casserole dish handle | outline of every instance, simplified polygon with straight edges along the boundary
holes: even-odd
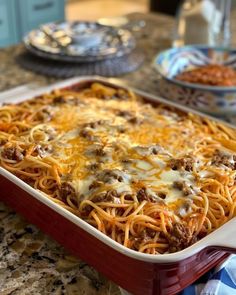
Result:
[[[234,218],[222,226],[217,230],[212,233],[209,237],[211,236],[211,238],[209,241],[209,246],[215,248],[220,248],[228,252],[235,253],[236,255],[236,217],[234,217]]]

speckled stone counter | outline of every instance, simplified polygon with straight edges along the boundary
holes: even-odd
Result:
[[[27,223],[23,218],[0,203],[0,295],[27,295],[56,294],[80,295],[84,294],[119,295],[120,293],[118,286],[109,281],[85,263],[71,256],[59,245],[41,232],[34,226]],[[161,15],[150,15],[135,14],[130,16],[131,19],[138,19],[146,21],[146,27],[142,31],[137,33],[138,45],[144,50],[146,58],[142,67],[138,71],[119,77],[127,84],[155,94],[158,93],[157,84],[158,75],[152,67],[151,63],[156,53],[162,49],[170,47],[173,22],[171,18]],[[44,77],[20,68],[15,61],[15,57],[24,50],[23,45],[20,45],[0,50],[0,91],[7,90],[13,87],[29,83],[35,83],[40,86],[55,82],[55,78]]]
[[[158,76],[156,72],[152,67],[152,61],[157,52],[171,46],[171,39],[173,23],[173,19],[167,16],[151,14],[133,14],[128,17],[132,20],[144,20],[146,24],[145,28],[135,34],[137,38],[137,45],[142,49],[145,54],[145,62],[137,71],[118,77],[131,85],[153,93],[157,93],[157,88],[156,81]],[[36,83],[39,85],[43,85],[55,82],[57,79],[42,76],[23,69],[16,63],[15,59],[24,49],[23,45],[19,45],[0,50],[0,91],[6,90],[27,83]]]

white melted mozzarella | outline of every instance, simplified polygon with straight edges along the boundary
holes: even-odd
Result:
[[[184,196],[182,191],[173,187],[173,183],[177,181],[180,182],[184,182],[189,186],[195,186],[194,184],[194,180],[192,174],[187,172],[181,172],[174,170],[170,170],[166,171],[163,171],[160,176],[160,182],[162,185],[166,185],[168,188],[169,193],[167,194],[167,198],[164,200],[168,203],[169,202],[173,202],[180,198],[186,198],[186,196]]]
[[[163,171],[160,176],[161,181],[167,183],[173,183],[174,181],[178,181],[182,180],[182,178],[179,171],[175,170],[166,170],[168,171]]]
[[[75,138],[78,137],[79,131],[77,128],[75,129],[73,129],[64,134],[63,139],[64,140],[70,140]]]
[[[158,192],[164,192],[166,195],[164,202],[168,203],[177,201],[179,199],[187,199],[182,190],[173,187],[173,182],[183,182],[189,187],[193,187],[193,193],[198,193],[195,183],[194,178],[191,172],[166,169],[166,163],[161,159],[156,156],[155,163],[160,163],[159,167],[153,166],[148,162],[144,160],[135,160],[133,164],[128,167],[129,172],[136,181],[140,181],[144,183],[153,193]],[[128,188],[126,186],[125,190]]]
[[[142,160],[137,160],[136,164],[136,168],[137,168],[144,171],[148,171],[152,169],[153,167],[151,164],[146,161]]]
[[[118,183],[114,185],[114,187],[116,190],[118,194],[125,193],[132,193],[132,189],[131,188],[130,183]]]
[[[203,170],[198,173],[198,174],[200,177],[201,178],[208,178],[214,176],[214,173],[211,171],[205,170]]]
[[[161,160],[163,159],[157,158],[156,157],[154,158],[153,156],[152,161],[154,163],[158,165],[156,166],[160,166],[158,167],[163,169],[166,165],[165,161]]]
[[[76,179],[72,181],[72,184],[75,189],[78,195],[79,194],[80,196],[82,201],[83,198],[88,199],[91,193],[91,190],[90,192],[89,187],[95,179],[94,176],[91,176],[87,178],[82,180],[78,179]]]

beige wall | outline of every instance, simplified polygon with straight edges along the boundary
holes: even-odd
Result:
[[[66,16],[67,20],[95,20],[102,17],[115,17],[123,15],[134,12],[148,12],[148,0],[67,0],[68,3],[66,7]]]

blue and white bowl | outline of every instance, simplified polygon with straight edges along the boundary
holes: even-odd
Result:
[[[217,115],[231,114],[236,113],[236,86],[232,87],[222,86],[224,87],[216,86],[211,86],[189,83],[175,79],[175,76],[180,73],[197,67],[209,64],[220,64],[234,68],[236,68],[236,49],[227,49],[218,47],[200,46],[189,46],[178,48],[174,48],[164,51],[157,55],[154,61],[154,66],[160,74],[162,78],[159,82],[159,88],[160,94],[164,97],[201,111]]]

